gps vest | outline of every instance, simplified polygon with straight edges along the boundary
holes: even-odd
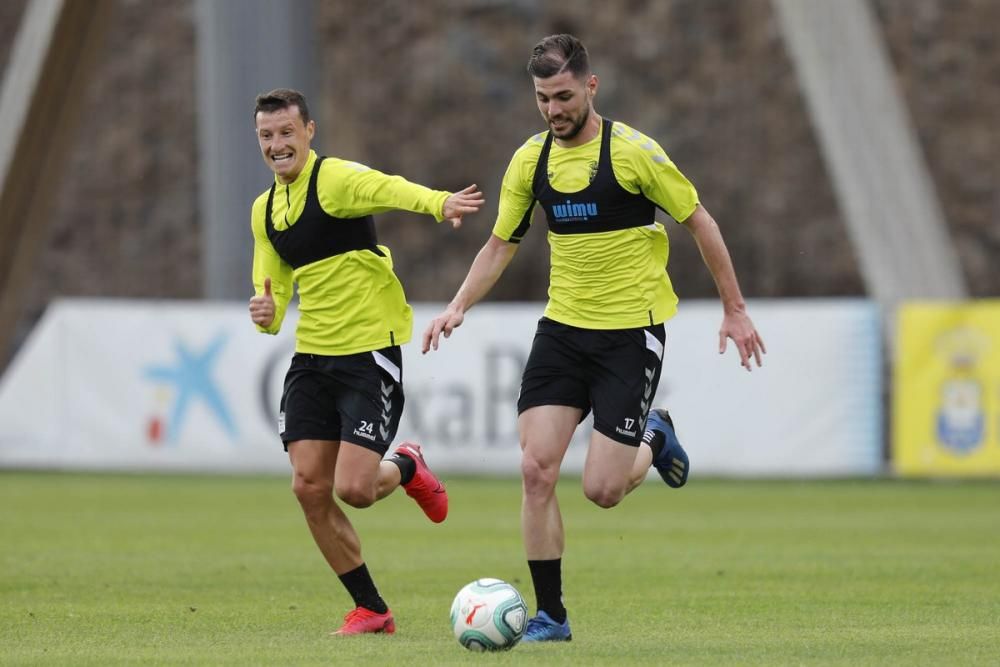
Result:
[[[296,222],[283,230],[278,230],[274,227],[272,217],[272,206],[277,184],[273,184],[269,194],[266,208],[265,227],[268,238],[281,259],[295,269],[320,260],[351,251],[360,250],[369,250],[380,256],[384,256],[383,252],[378,248],[373,217],[369,216],[348,219],[331,216],[322,209],[317,192],[317,183],[321,165],[325,157],[318,157],[315,161],[308,185],[303,211]]]
[[[605,118],[602,122],[602,134],[599,158],[596,172],[587,187],[577,193],[562,193],[552,188],[548,176],[548,162],[553,136],[549,131],[537,162],[532,185],[532,196],[543,206],[550,231],[555,234],[581,234],[614,231],[650,225],[654,218],[655,205],[641,194],[632,194],[620,186],[614,174],[610,149],[612,134],[612,121]]]

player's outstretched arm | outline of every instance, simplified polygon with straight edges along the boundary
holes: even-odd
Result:
[[[463,323],[465,312],[486,295],[505,270],[516,252],[518,245],[501,239],[492,234],[473,261],[466,278],[448,307],[432,320],[424,332],[422,342],[422,353],[438,349],[440,336],[450,337],[452,331]]]
[[[750,362],[751,356],[759,368],[762,364],[762,355],[767,353],[764,342],[746,312],[746,305],[742,296],[729,253],[716,222],[703,206],[699,205],[683,225],[692,233],[705,263],[712,275],[720,295],[724,310],[723,322],[719,332],[719,354],[726,352],[727,339],[733,339],[740,356],[740,362],[749,372],[752,368]]]
[[[462,216],[478,212],[485,202],[484,196],[475,183],[459,191],[454,193],[445,200],[442,209],[442,218],[452,223],[454,229],[462,225]]]

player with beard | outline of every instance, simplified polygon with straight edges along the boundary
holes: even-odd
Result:
[[[593,409],[594,429],[587,452],[582,480],[585,497],[604,509],[615,506],[645,479],[651,464],[670,487],[682,487],[688,476],[688,460],[665,410],[650,410],[650,401],[659,381],[665,342],[665,322],[676,313],[678,300],[667,274],[668,240],[664,226],[654,220],[655,207],[662,209],[691,233],[717,286],[723,306],[718,352],[725,352],[728,338],[734,340],[743,367],[760,366],[765,345],[749,318],[729,254],[716,222],[700,203],[697,192],[656,142],[623,123],[602,118],[593,108],[599,86],[582,43],[570,34],[548,36],[535,46],[528,64],[537,104],[548,130],[530,138],[513,156],[502,182],[498,220],[452,302],[424,331],[423,352],[438,348],[440,335],[447,337],[463,322],[466,311],[486,295],[509,264],[531,223],[536,202],[545,210],[551,254],[549,301],[538,326],[524,372],[518,404],[518,425],[522,455],[522,533],[539,612],[528,623],[525,641],[566,641],[572,637],[562,594],[563,525],[555,491],[561,464],[578,423]]]

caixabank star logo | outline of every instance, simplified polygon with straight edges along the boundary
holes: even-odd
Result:
[[[226,434],[235,442],[238,433],[237,428],[222,392],[212,375],[212,371],[227,340],[226,334],[219,334],[202,349],[195,348],[179,338],[175,338],[173,348],[174,358],[171,362],[146,366],[143,370],[144,377],[158,386],[157,403],[147,421],[146,435],[150,445],[175,444],[182,433],[191,408],[200,403],[206,408]]]

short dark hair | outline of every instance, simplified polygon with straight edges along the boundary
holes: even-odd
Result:
[[[588,53],[581,41],[571,34],[556,34],[545,37],[534,47],[527,66],[528,74],[538,78],[548,78],[567,70],[571,72],[575,78],[581,79],[590,74],[590,69]]]
[[[298,108],[303,124],[308,124],[310,116],[307,104],[304,95],[298,91],[291,89],[280,88],[261,94],[256,97],[255,107],[253,116],[256,124],[256,117],[258,112],[269,113],[294,106]]]

